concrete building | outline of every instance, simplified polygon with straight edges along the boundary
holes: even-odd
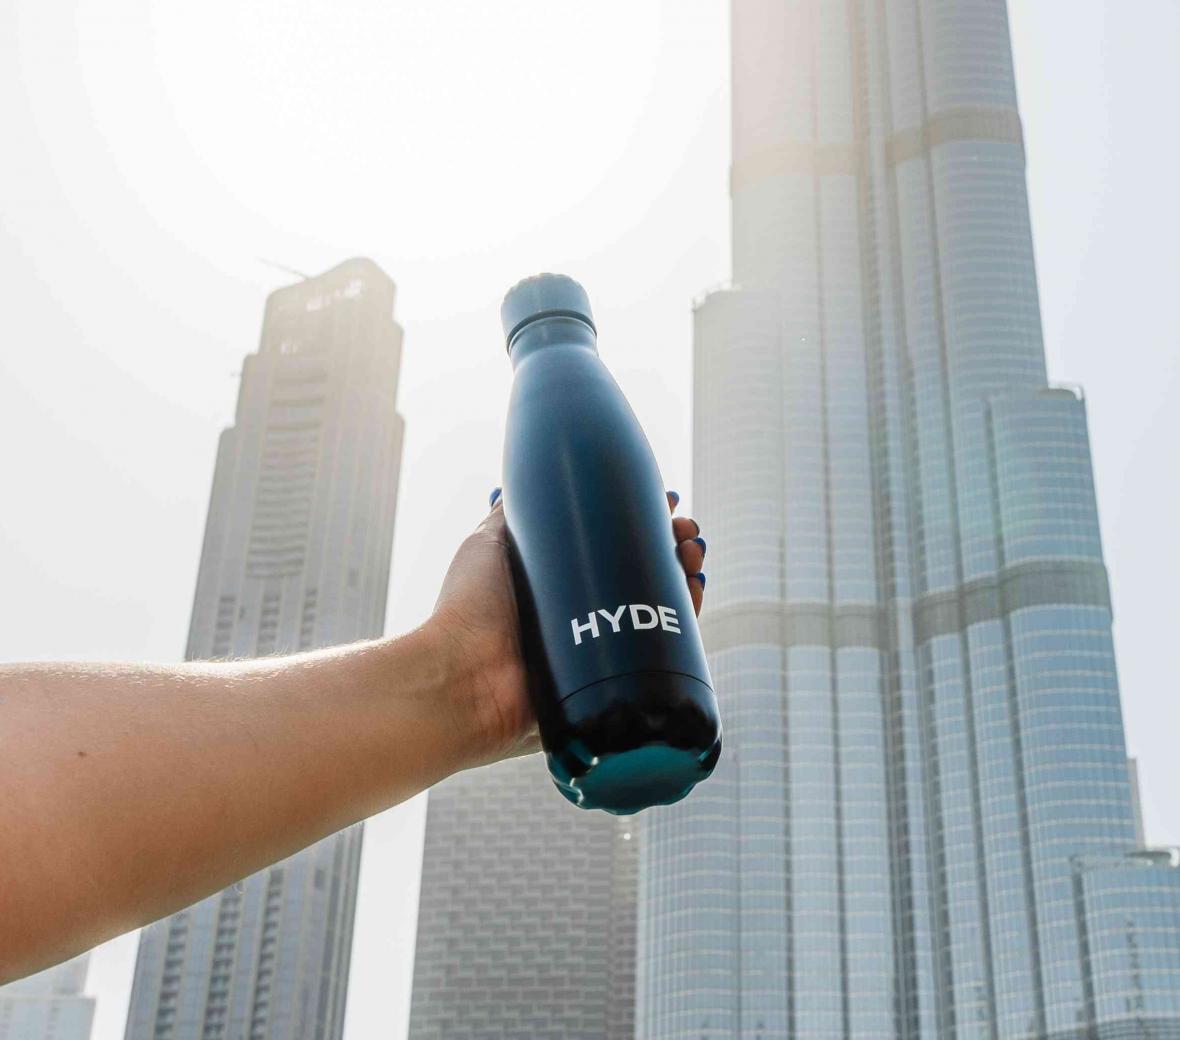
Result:
[[[65,963],[0,988],[0,1040],[90,1040],[96,1000],[84,994],[89,953]]]
[[[710,536],[709,594],[702,624],[726,727],[727,744],[716,776],[681,804],[644,814],[640,904],[639,1035],[646,1040],[765,1040],[844,1037],[977,1040],[1180,1036],[1175,869],[1133,856],[1136,838],[1083,395],[1047,383],[1006,6],[1003,0],[899,0],[840,3],[733,0],[733,288],[711,294],[695,308],[695,513]],[[1129,991],[1146,995],[1130,1017],[1118,1004]]]
[[[246,357],[234,425],[220,439],[186,655],[188,659],[265,656],[378,637],[383,631],[403,434],[395,403],[403,332],[393,319],[395,285],[372,261],[357,259],[272,294],[267,301],[259,352]],[[343,1025],[362,834],[359,824],[142,931],[125,1037],[139,1040],[339,1040]]]
[[[635,903],[640,836],[634,820],[578,810],[557,795],[540,755],[455,775],[429,793],[409,1036],[411,1040],[626,1040],[634,1036]]]

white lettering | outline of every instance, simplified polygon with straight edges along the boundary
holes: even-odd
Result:
[[[588,631],[592,633],[591,637],[595,639],[599,637],[599,632],[596,615],[593,612],[588,615],[588,621],[580,626],[577,619],[571,619],[571,623],[575,645],[580,645],[582,641],[582,633]]]
[[[661,626],[664,630],[678,634],[680,633],[676,609],[663,606],[658,606],[658,610]]]
[[[619,606],[613,614],[605,609],[599,609],[598,614],[602,615],[610,624],[613,632],[617,634],[621,629],[621,618],[626,608],[626,604]]]
[[[633,627],[638,631],[655,628],[659,624],[657,613],[652,607],[642,604],[632,604],[630,607],[630,614]],[[639,611],[645,611],[649,618],[644,622],[640,622]]]
[[[582,645],[584,633],[590,633],[590,638],[597,639],[601,634],[598,619],[599,615],[608,623],[613,634],[620,634],[622,630],[622,620],[628,611],[632,628],[638,632],[658,628],[674,634],[682,634],[677,609],[661,605],[654,607],[644,604],[622,604],[613,611],[603,608],[588,614],[585,623],[576,618],[570,620],[575,645]]]

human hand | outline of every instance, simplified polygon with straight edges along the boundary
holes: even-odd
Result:
[[[456,771],[536,750],[540,742],[528,696],[503,510],[494,495],[492,510],[454,556],[431,620],[413,633],[287,656],[178,665],[52,663],[0,666],[0,743],[6,766],[0,778],[0,983],[41,968],[128,930],[174,912],[354,822],[407,799]],[[670,521],[695,608],[701,608],[704,544],[694,521],[678,517]]]
[[[540,740],[528,693],[526,672],[522,656],[516,599],[509,559],[508,534],[498,488],[492,493],[492,508],[477,529],[462,543],[446,574],[433,615],[427,625],[452,676],[447,685],[454,695],[450,707],[454,724],[471,733],[470,759],[464,767],[484,764],[540,750]],[[694,519],[674,516],[671,523],[679,560],[683,566],[695,613],[700,613],[706,577],[701,571],[706,546]],[[680,499],[675,492],[668,492],[668,506],[673,513]]]

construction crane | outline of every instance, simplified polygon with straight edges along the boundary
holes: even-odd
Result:
[[[258,257],[258,261],[263,264],[280,271],[297,276],[302,280],[309,280],[311,276],[285,265],[264,258]]]

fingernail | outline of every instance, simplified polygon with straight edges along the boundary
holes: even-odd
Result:
[[[699,545],[702,551],[702,557],[704,557],[707,552],[707,547],[706,542],[703,537],[697,536],[692,539],[692,541]]]
[[[489,497],[489,507],[494,507],[502,492],[502,487],[495,487],[492,491]]]
[[[680,500],[680,495],[675,490],[669,490],[665,493],[673,500],[673,505],[678,505]]]
[[[703,590],[706,584],[706,576],[704,572],[701,572],[694,576],[699,580]]]

